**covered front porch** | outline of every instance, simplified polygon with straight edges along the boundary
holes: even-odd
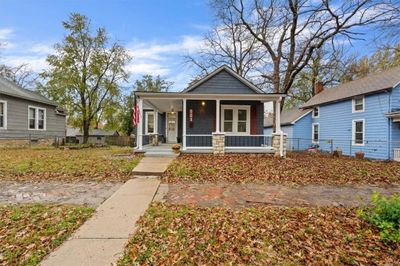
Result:
[[[143,152],[160,148],[169,149],[175,144],[181,144],[181,152],[188,153],[223,153],[227,152],[244,153],[277,153],[283,157],[284,151],[284,137],[280,127],[280,109],[282,94],[207,94],[193,93],[162,93],[136,92],[138,104],[140,119],[137,129],[137,146],[136,151]],[[268,136],[263,134],[264,106],[265,102],[275,102],[275,113],[276,129],[273,135]],[[279,136],[277,141],[273,136]]]

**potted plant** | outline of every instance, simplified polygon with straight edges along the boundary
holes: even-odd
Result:
[[[358,159],[363,159],[365,155],[365,153],[361,151],[357,151],[356,153],[355,151],[355,157]]]
[[[175,153],[179,153],[180,151],[181,146],[178,144],[174,144],[172,147],[173,152]]]

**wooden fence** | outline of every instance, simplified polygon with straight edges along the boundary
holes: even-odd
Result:
[[[106,136],[105,140],[106,144],[116,146],[125,146],[134,147],[135,145],[135,137],[133,136]]]

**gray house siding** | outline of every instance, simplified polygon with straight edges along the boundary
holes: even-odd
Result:
[[[213,77],[201,84],[197,87],[192,90],[186,93],[200,93],[211,94],[215,93],[222,94],[251,94],[255,93],[255,92],[239,80],[232,76],[231,74],[224,70],[217,74]]]
[[[33,139],[48,138],[60,137],[64,138],[66,133],[66,117],[61,115],[56,115],[56,107],[54,106],[27,100],[13,97],[2,94],[0,94],[0,100],[7,101],[7,129],[0,129],[0,138],[14,139],[26,139],[30,137]],[[28,106],[40,107],[46,109],[46,130],[28,130]]]
[[[198,147],[212,146],[212,141],[211,134],[215,131],[216,115],[216,101],[206,101],[204,106],[200,105],[202,101],[194,100],[187,100],[187,120],[186,122],[187,126],[186,135],[210,135],[208,136],[187,136],[187,146]],[[263,121],[264,107],[263,103],[256,101],[221,101],[220,105],[248,105],[256,107],[256,135],[263,135]],[[246,146],[252,147],[264,145],[266,141],[263,137],[239,136],[231,136],[227,135],[225,138],[227,147]],[[193,111],[193,122],[190,123],[189,113],[191,108]]]

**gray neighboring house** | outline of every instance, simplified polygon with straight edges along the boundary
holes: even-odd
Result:
[[[25,140],[30,139],[33,141],[44,139],[65,138],[66,130],[66,113],[58,104],[35,92],[24,89],[12,82],[0,77],[0,140]]]
[[[118,131],[112,130],[97,129],[93,129],[89,131],[89,135],[88,142],[90,144],[106,144],[106,137],[114,136],[118,136],[120,135]],[[67,126],[67,133],[66,135],[67,143],[71,143],[82,144],[83,142],[83,134],[79,128],[75,128]]]

